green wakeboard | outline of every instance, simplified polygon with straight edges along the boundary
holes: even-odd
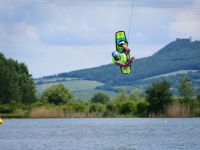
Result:
[[[121,41],[125,41],[126,44],[125,44],[128,48],[128,44],[126,36],[125,31],[117,31],[115,35],[116,50],[117,51],[121,52],[122,50],[123,52],[123,47],[122,47],[118,45]]]

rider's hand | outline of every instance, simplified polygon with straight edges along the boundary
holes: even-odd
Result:
[[[130,60],[133,61],[134,59],[134,57],[131,57]]]

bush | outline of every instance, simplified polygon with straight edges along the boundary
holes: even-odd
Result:
[[[198,95],[196,99],[197,102],[199,107],[200,107],[200,95]]]
[[[129,96],[125,93],[120,93],[114,97],[114,101],[117,102],[121,102],[129,100]]]
[[[72,95],[70,91],[66,88],[65,87],[63,84],[56,84],[58,85],[54,85],[48,88],[43,92],[42,96],[42,100],[56,105],[66,103],[72,98]]]
[[[179,93],[181,97],[181,102],[188,104],[192,102],[194,94],[194,90],[191,84],[191,80],[188,76],[184,76],[182,80],[180,82],[180,87],[178,89]]]
[[[104,103],[108,102],[110,98],[109,99],[109,95],[108,97],[107,95],[100,92],[96,94],[91,98],[91,102],[94,103]]]
[[[142,102],[138,102],[136,106],[137,112],[137,114],[141,117],[146,117],[147,115],[148,103],[144,101],[140,101]]]
[[[194,116],[196,117],[200,117],[200,108],[198,108],[194,110]]]
[[[145,98],[143,94],[137,91],[132,92],[129,96],[129,99],[133,101],[138,101],[146,99]]]
[[[0,113],[14,113],[16,109],[16,108],[11,105],[7,104],[3,105],[0,105]]]
[[[165,81],[157,83],[155,83],[148,89],[146,91],[146,99],[149,104],[149,106],[148,110],[151,114],[152,112],[157,114],[158,113],[163,113],[164,111],[164,106],[170,104],[172,101],[172,95],[170,91],[170,83],[169,83]]]
[[[106,109],[105,105],[98,103],[96,104],[92,104],[89,108],[89,112],[92,112],[90,113],[95,112],[104,112]]]
[[[75,103],[72,105],[72,109],[76,112],[86,112],[87,111],[87,107],[82,103]]]
[[[106,110],[110,112],[114,112],[112,113],[117,112],[117,107],[114,103],[110,103],[106,105]]]
[[[23,118],[28,117],[23,114],[19,114],[15,113],[13,114],[1,114],[1,117],[4,118]]]
[[[127,114],[132,114],[136,112],[136,110],[135,103],[130,101],[124,101],[126,102],[122,102],[120,108],[120,114],[126,115]]]

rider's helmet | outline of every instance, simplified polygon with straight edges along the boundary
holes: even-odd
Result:
[[[117,51],[113,51],[112,54],[112,55],[115,60],[119,60],[119,53]]]

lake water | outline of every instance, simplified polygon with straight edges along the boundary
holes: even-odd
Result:
[[[195,118],[191,119],[145,119],[135,118],[133,119],[8,119],[4,119],[4,124],[0,126],[0,150],[200,150],[200,119]]]

